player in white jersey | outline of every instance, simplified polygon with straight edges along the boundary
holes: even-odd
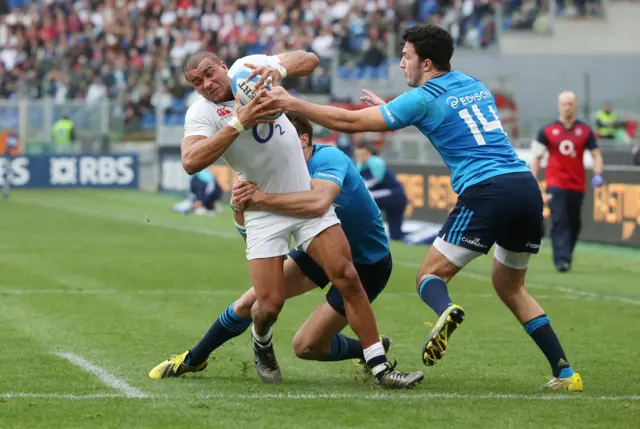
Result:
[[[233,168],[241,180],[252,181],[265,193],[284,193],[303,192],[320,185],[311,181],[296,130],[284,114],[274,121],[266,121],[264,117],[280,112],[264,96],[265,88],[258,90],[257,96],[245,106],[240,106],[239,98],[233,99],[232,76],[243,67],[250,68],[264,80],[269,79],[274,86],[285,76],[303,76],[311,72],[319,62],[315,54],[299,51],[274,56],[254,55],[237,60],[230,69],[214,54],[202,51],[192,55],[185,64],[185,77],[202,97],[188,109],[185,121],[185,133],[181,148],[183,165],[188,174],[193,174],[209,166],[221,157]],[[281,376],[272,345],[272,326],[284,305],[285,291],[283,268],[284,257],[289,251],[289,240],[292,235],[298,247],[317,261],[344,298],[347,320],[363,345],[365,359],[371,370],[376,384],[382,387],[410,387],[413,383],[409,375],[395,370],[389,365],[378,333],[374,315],[352,261],[349,245],[332,207],[327,213],[318,218],[304,219],[260,211],[248,211],[245,215],[245,226],[247,234],[247,256],[257,300],[252,309],[254,359],[259,376],[265,383],[281,383]],[[203,370],[207,362],[190,365],[188,352],[179,364],[191,366],[193,371]],[[254,141],[234,142],[244,130],[252,133]]]

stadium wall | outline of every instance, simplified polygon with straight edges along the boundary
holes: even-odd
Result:
[[[606,167],[603,175],[606,181],[604,186],[596,190],[588,189],[585,195],[583,207],[581,241],[596,242],[620,245],[640,246],[640,167]],[[409,202],[406,213],[406,218],[442,224],[457,201],[457,195],[451,187],[449,170],[445,167],[433,165],[424,166],[406,165],[394,165],[393,168],[405,188]],[[542,193],[545,204],[544,213],[545,220],[549,219],[549,211],[546,194]],[[544,177],[540,182],[541,189],[545,189]]]

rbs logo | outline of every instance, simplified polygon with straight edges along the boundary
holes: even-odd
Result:
[[[0,185],[4,186],[6,180],[8,180],[11,186],[25,186],[30,180],[29,163],[29,159],[25,157],[21,157],[17,158],[0,158]]]
[[[126,186],[131,184],[135,181],[134,160],[132,156],[123,156],[119,157],[107,156],[92,157],[52,157],[49,161],[50,182],[52,186]]]
[[[130,155],[73,155],[59,156],[41,155],[0,158],[0,185],[4,185],[4,181],[8,180],[9,184],[14,187],[45,188],[58,187],[138,187],[138,159],[136,154]]]

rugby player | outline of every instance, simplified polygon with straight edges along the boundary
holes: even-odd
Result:
[[[188,174],[193,174],[209,166],[221,157],[234,169],[240,179],[256,183],[263,191],[271,193],[287,193],[309,191],[311,180],[296,130],[286,116],[282,115],[274,121],[266,121],[264,117],[278,113],[273,101],[264,97],[265,89],[260,89],[254,99],[245,106],[240,106],[239,97],[233,98],[232,77],[246,66],[275,85],[285,76],[303,76],[311,72],[320,62],[314,54],[300,51],[274,56],[254,55],[237,60],[230,69],[214,54],[202,50],[189,57],[185,64],[185,77],[201,96],[188,110],[185,119],[185,132],[181,147],[183,165]],[[380,340],[373,311],[353,264],[349,247],[334,210],[331,206],[328,211],[319,216],[304,219],[263,211],[247,211],[246,221],[247,245],[246,254],[257,301],[252,308],[254,360],[259,377],[266,383],[281,384],[281,375],[272,344],[272,326],[284,305],[285,289],[283,268],[284,256],[289,253],[289,240],[292,235],[299,249],[308,253],[322,268],[344,299],[345,311],[349,324],[362,343],[365,359],[377,384],[383,387],[405,387],[411,383],[409,374],[399,373],[389,366],[383,346]],[[233,144],[240,134],[249,128],[255,141],[251,143]],[[182,356],[190,365],[189,354]]]
[[[538,253],[540,244],[543,201],[537,182],[524,162],[518,158],[502,127],[493,97],[484,84],[471,76],[450,69],[454,46],[451,35],[440,27],[428,24],[411,27],[403,35],[404,44],[400,66],[408,85],[414,89],[401,95],[389,103],[354,111],[309,103],[292,97],[282,88],[275,88],[267,97],[279,100],[277,106],[284,110],[297,112],[311,121],[340,132],[392,131],[415,125],[434,145],[451,171],[452,188],[459,196],[457,203],[421,265],[417,277],[417,290],[422,300],[437,313],[439,319],[429,334],[421,352],[424,365],[431,366],[444,356],[451,334],[463,322],[465,314],[461,307],[452,303],[447,286],[452,277],[471,261],[489,250],[496,243],[491,279],[498,295],[516,317],[544,354],[552,369],[552,378],[543,388],[580,391],[583,387],[580,375],[574,372],[544,310],[527,292],[524,286],[530,255]]]
[[[298,114],[287,114],[288,118],[296,128],[313,182],[312,189],[304,192],[278,195],[261,193],[251,182],[239,182],[234,188],[234,204],[240,206],[249,204],[251,208],[277,212],[302,217],[314,217],[326,212],[331,205],[335,205],[337,214],[350,245],[355,266],[370,301],[374,300],[386,286],[392,271],[391,254],[380,211],[352,161],[336,147],[312,144],[313,132],[310,122]],[[301,359],[325,361],[339,361],[356,358],[360,363],[364,363],[363,345],[357,340],[339,333],[347,326],[343,298],[335,286],[331,286],[326,295],[326,301],[322,302],[295,335],[293,342],[294,353]],[[223,312],[198,344],[187,352],[191,364],[187,365],[176,356],[160,364],[149,373],[151,378],[177,377],[185,373],[203,370],[211,353],[227,341],[243,333],[251,323],[251,308],[256,301],[255,289],[251,288]],[[287,299],[309,292],[317,287],[324,288],[330,281],[320,266],[308,254],[293,248],[284,264],[284,276]],[[236,216],[236,227],[245,238],[246,232],[240,216]],[[415,384],[422,379],[423,373],[418,372],[413,375]],[[381,337],[385,350],[390,347],[390,339]]]

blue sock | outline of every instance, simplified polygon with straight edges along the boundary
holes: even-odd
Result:
[[[452,301],[448,293],[447,285],[439,276],[429,276],[423,280],[420,284],[418,292],[422,300],[440,316],[448,307],[452,305]]]
[[[359,340],[347,337],[342,334],[338,334],[331,339],[331,351],[329,355],[322,360],[327,361],[339,361],[358,358],[364,359],[363,349]]]
[[[234,303],[232,303],[219,317],[196,346],[191,349],[185,360],[185,364],[196,366],[205,361],[214,350],[229,340],[240,335],[248,329],[252,322],[252,318],[243,318],[237,315],[233,309]]]
[[[548,361],[552,369],[553,377],[566,378],[571,377],[574,373],[563,350],[558,338],[550,324],[550,319],[545,313],[529,321],[523,325],[524,329],[532,338],[544,354]]]

